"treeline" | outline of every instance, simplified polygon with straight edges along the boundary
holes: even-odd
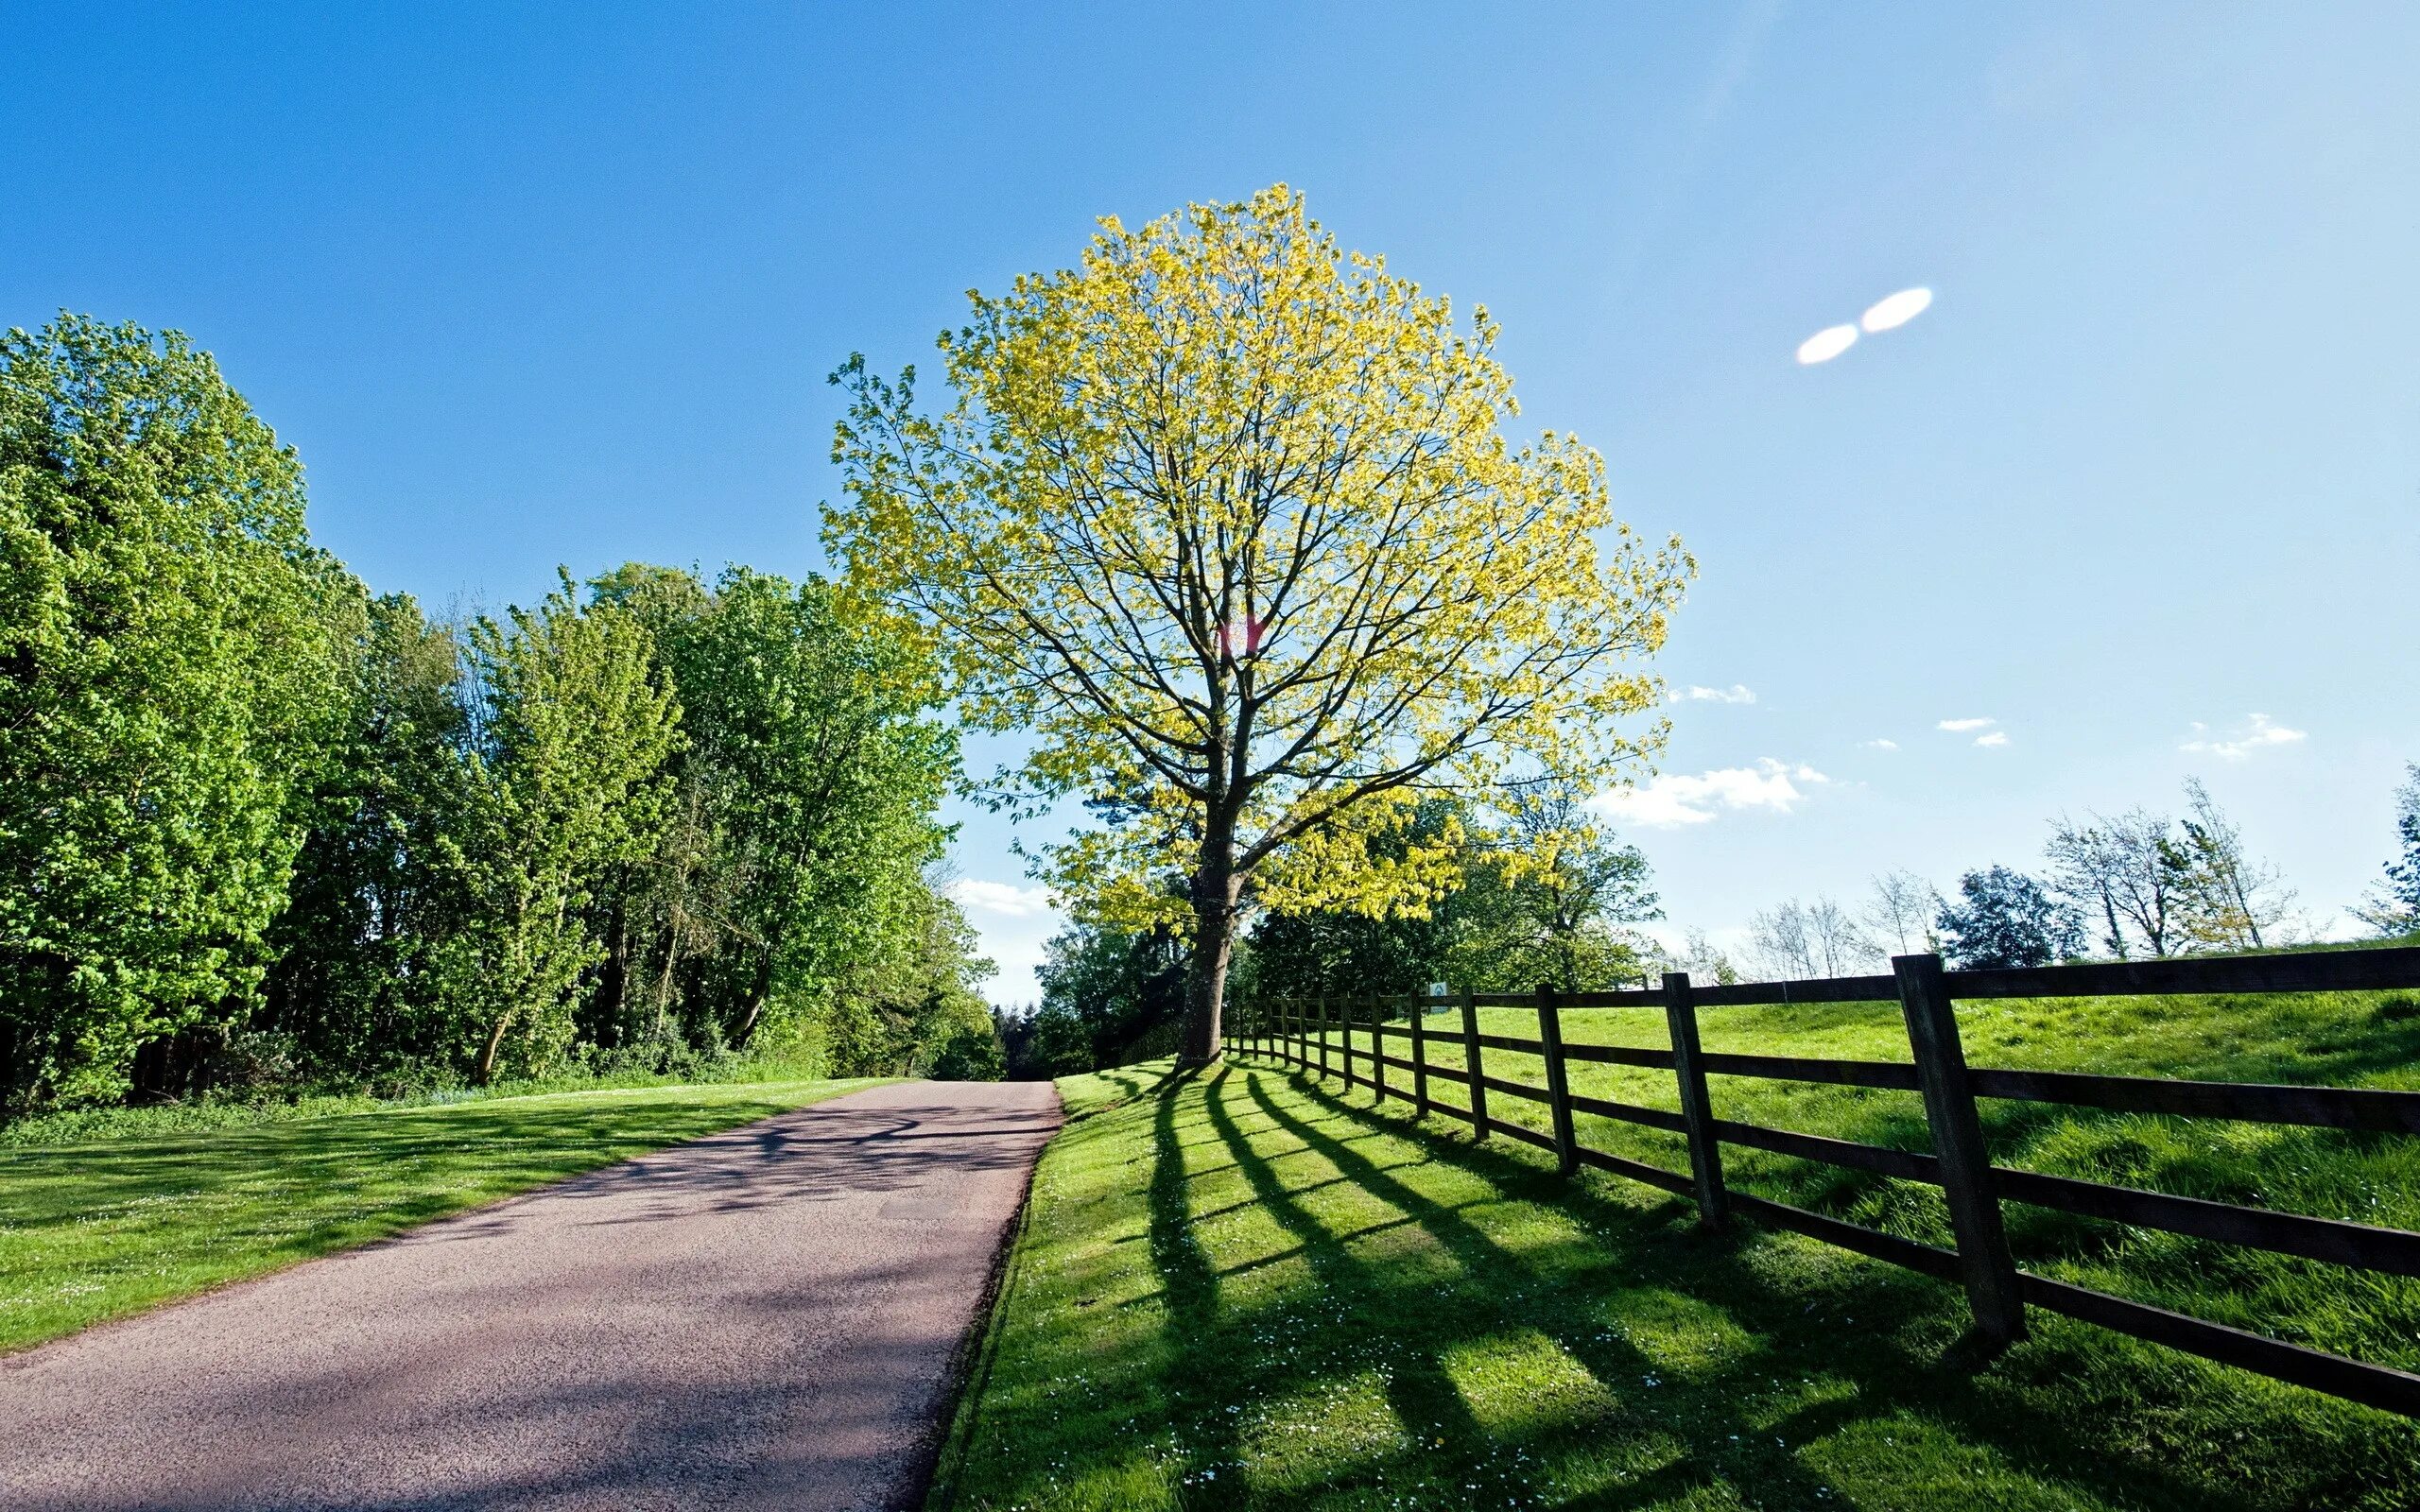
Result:
[[[1937,950],[1956,968],[1992,969],[2037,966],[2073,958],[2140,959],[2196,954],[2253,952],[2309,942],[2316,933],[2278,868],[2250,850],[2238,827],[2197,779],[2186,780],[2183,811],[2171,815],[2141,805],[2117,815],[2053,819],[2039,875],[1999,863],[1965,872],[1949,898],[1918,875],[1899,870],[1877,877],[1862,904],[1850,905],[1827,896],[1788,902],[1754,916],[1747,946],[1736,958],[1694,937],[1685,955],[1709,976],[1827,977],[1880,969],[1888,954]],[[2353,916],[2384,938],[2420,934],[2420,764],[2395,796],[2394,853]]]
[[[2040,875],[1995,863],[1965,872],[1950,896],[1912,871],[1879,875],[1863,900],[1793,899],[1754,916],[1743,945],[1725,951],[1691,928],[1675,950],[1634,927],[1664,917],[1643,854],[1593,832],[1569,793],[1513,794],[1493,820],[1462,801],[1428,800],[1406,839],[1426,842],[1451,831],[1461,842],[1461,884],[1439,893],[1423,913],[1374,918],[1340,911],[1260,916],[1236,951],[1230,994],[1242,1009],[1262,999],[1416,992],[1437,982],[1478,991],[1528,991],[1545,983],[1578,991],[1637,984],[1668,970],[1687,970],[1701,980],[1801,979],[1885,971],[1890,954],[1939,952],[1957,968],[2024,967],[2089,956],[2121,959],[2256,950],[2307,941],[2309,931],[2277,868],[2250,851],[2238,828],[2198,781],[2187,781],[2182,813],[2135,810],[2052,820]],[[999,1021],[1012,1075],[1055,1076],[1161,1053],[1183,1010],[1186,948],[1173,933],[1076,924],[1051,939],[1040,970],[1041,1001]],[[2395,795],[2394,850],[2378,884],[2354,913],[2385,938],[2420,934],[2420,764]],[[1539,865],[1540,837],[1569,836]]]
[[[958,761],[929,659],[846,605],[831,586],[734,568],[709,583],[690,572],[633,564],[502,614],[435,620],[406,595],[376,596],[307,537],[301,463],[184,338],[67,318],[0,340],[0,1107],[9,1109],[245,1084],[409,1088],[593,1070],[683,1071],[735,1055],[779,1056],[831,1074],[925,1070],[996,1075],[998,1058],[967,925],[927,875],[946,838],[935,812]]]
[[[1290,915],[1262,912],[1236,947],[1228,986],[1234,1012],[1276,998],[1412,992],[1438,982],[1479,991],[1527,991],[1546,983],[1580,991],[1633,983],[1661,956],[1655,942],[1633,927],[1663,917],[1648,863],[1637,849],[1596,831],[1577,793],[1547,783],[1513,788],[1489,807],[1447,797],[1423,800],[1409,828],[1376,842],[1392,852],[1451,838],[1460,881],[1436,891],[1420,911],[1392,911],[1380,918],[1338,908]],[[1026,1012],[1002,1017],[1011,1075],[1050,1076],[1108,1065],[1163,1048],[1154,1035],[1182,1017],[1187,958],[1184,942],[1167,930],[1139,931],[1079,923],[1051,939],[1037,975],[1043,997]]]

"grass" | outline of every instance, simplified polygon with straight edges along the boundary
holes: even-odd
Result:
[[[20,1349],[113,1317],[290,1263],[389,1236],[416,1225],[641,1154],[876,1084],[873,1081],[791,1081],[575,1091],[358,1111],[233,1127],[174,1129],[75,1143],[0,1148],[0,1349]]]
[[[963,1441],[934,1494],[945,1508],[1496,1507],[1987,1509],[2405,1509],[2420,1478],[2420,1426],[2037,1312],[2031,1339],[1989,1361],[1965,1343],[1963,1297],[1948,1286],[1789,1234],[1697,1231],[1688,1204],[1610,1176],[1558,1181],[1543,1151],[1412,1124],[1407,1108],[1234,1057],[1201,1077],[1136,1068],[1061,1083],[1073,1120],[1048,1151]],[[2022,1005],[1968,1019],[1973,1061],[2411,1086],[2420,1025],[2392,999]],[[2158,1121],[2033,1115],[1996,1122],[2000,1158],[2059,1169],[2108,1169],[2296,1206],[2407,1220],[2419,1182],[2388,1141],[2273,1131],[2251,1143]],[[2200,1270],[2151,1235],[2048,1228],[2016,1224],[2027,1263],[2216,1315],[2282,1316],[2333,1345],[2408,1364],[2415,1317],[2406,1283],[2256,1264]],[[1722,1080],[1717,1112],[1822,1132],[1920,1142],[1907,1099]],[[1830,1008],[1706,1012],[1713,1046],[1884,1057],[1895,1015]],[[1931,1196],[1734,1153],[1737,1185],[1928,1235]],[[1611,1015],[1570,1015],[1569,1038],[1614,1040],[1627,1028]],[[1589,1068],[1592,1091],[1656,1100],[1610,1068]],[[1628,1127],[1590,1124],[1588,1141],[1647,1157]],[[1490,1071],[1533,1080],[1508,1056]],[[1509,1012],[1492,1029],[1532,1032]]]
[[[2420,1089],[2420,999],[2402,993],[2014,1001],[1960,1005],[1959,1015],[1970,1065],[2199,1079]],[[1980,1108],[1996,1163],[2051,1174],[2399,1228],[2420,1229],[2420,1139],[1984,1101]],[[2020,1264],[2062,1280],[2357,1358],[2420,1371],[2420,1282],[2012,1204],[2005,1210]],[[1939,1246],[1953,1243],[1938,1189],[1727,1146],[1725,1178],[1734,1187]],[[1711,1089],[1717,1117],[1919,1151],[1930,1148],[1918,1095],[1716,1076]],[[1712,1008],[1700,1013],[1705,1049],[1907,1062],[1910,1057],[1896,1004]],[[1582,1143],[1676,1170],[1688,1168],[1681,1137],[1581,1114],[1575,1121]],[[1677,1110],[1669,1072],[1572,1064],[1573,1091]],[[1660,1013],[1595,1009],[1566,1014],[1567,1040],[1667,1047]],[[1487,1051],[1489,1074],[1543,1086],[1537,1057]],[[1485,1031],[1534,1039],[1535,1014],[1504,1008],[1481,1013]],[[1495,1096],[1491,1115],[1547,1128],[1544,1105]],[[1459,1040],[1429,1047],[1432,1061],[1460,1065]]]
[[[0,1124],[0,1148],[83,1143],[95,1140],[251,1126],[389,1109],[551,1093],[678,1086],[812,1080],[811,1068],[784,1057],[729,1055],[700,1061],[676,1074],[625,1068],[560,1072],[549,1075],[502,1080],[486,1087],[439,1084],[401,1091],[362,1088],[278,1088],[248,1092],[221,1093],[140,1106],[102,1104],[19,1116]]]

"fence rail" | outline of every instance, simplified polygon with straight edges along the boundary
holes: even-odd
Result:
[[[2383,949],[2002,971],[1945,971],[1938,955],[1895,957],[1892,975],[1707,986],[1672,972],[1657,987],[1606,992],[1404,996],[1274,1004],[1233,1028],[1228,1045],[1322,1077],[1340,1069],[1345,1084],[1412,1100],[1418,1116],[1437,1114],[1552,1152],[1563,1174],[1599,1168],[1693,1199],[1709,1228],[1738,1214],[1963,1286],[1980,1336],[1997,1345],[2022,1337],[2032,1306],[2405,1416],[2420,1418],[2420,1374],[2326,1353],[2019,1270],[2004,1232],[2003,1207],[2013,1202],[2395,1276],[2420,1276],[2420,1233],[2182,1196],[1994,1165],[1979,1121],[1979,1098],[2397,1134],[2420,1134],[2420,1092],[1968,1068],[1953,1007],[1960,1001],[2120,995],[2342,991],[2420,988],[2420,948]],[[1955,1247],[1927,1245],[1726,1187],[1720,1151],[1731,1144],[1936,1186],[1947,1201]],[[1709,1075],[1919,1092],[1933,1148],[1917,1152],[1720,1119],[1712,1113]],[[1709,1006],[1895,1002],[1913,1055],[1910,1063],[1706,1052],[1699,1048],[1699,1010]],[[1573,1061],[1671,1071],[1680,1107],[1675,1112],[1572,1092],[1567,1082]],[[1684,1135],[1690,1169],[1674,1171],[1581,1144],[1573,1115],[1587,1114]],[[1669,1049],[1565,1043],[1563,1014],[1595,1008],[1659,1008],[1665,1017]],[[1493,1005],[1536,1010],[1537,1039],[1480,1032],[1477,1009]],[[1512,1080],[1486,1069],[1489,1050],[1542,1059],[1546,1086]],[[1491,1115],[1492,1095],[1545,1105],[1547,1130]],[[1441,1040],[1461,1051],[1461,1067],[1431,1061],[1426,1047]],[[1467,1108],[1431,1098],[1432,1081],[1461,1086]],[[1459,1023],[1432,1026],[1429,1014],[1458,1008]]]

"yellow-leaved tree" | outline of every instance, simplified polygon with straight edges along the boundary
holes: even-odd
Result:
[[[1020,277],[1005,296],[972,295],[971,322],[941,339],[953,403],[938,415],[916,407],[912,369],[892,384],[854,358],[834,376],[852,400],[834,446],[849,498],[827,513],[826,542],[852,580],[927,628],[975,725],[1027,732],[1031,753],[1002,789],[1028,805],[1081,797],[1098,821],[1043,850],[1046,879],[1081,918],[1182,928],[1193,945],[1184,1058],[1199,1064],[1218,1056],[1225,977],[1240,915],[1254,907],[1418,913],[1459,880],[1458,835],[1410,841],[1409,820],[1426,792],[1490,792],[1506,774],[1543,771],[1578,782],[1618,781],[1662,741],[1662,722],[1622,725],[1658,703],[1661,685],[1645,668],[1693,566],[1677,541],[1649,546],[1612,516],[1600,455],[1565,434],[1512,444],[1502,428],[1518,411],[1483,307],[1462,327],[1448,304],[1333,240],[1282,184],[1244,203],[1190,207],[1132,232],[1106,219],[1076,269]]]

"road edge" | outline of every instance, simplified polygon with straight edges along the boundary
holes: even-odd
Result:
[[[956,1397],[945,1428],[933,1435],[919,1474],[903,1486],[904,1495],[892,1503],[891,1512],[948,1512],[957,1505],[962,1470],[1009,1309],[1008,1305],[1026,1260],[1035,1194],[1044,1165],[1060,1137],[1080,1119],[1064,1116],[1064,1104],[1054,1078],[1050,1085],[1063,1121],[1038,1153],[1028,1172],[1014,1219],[1004,1228],[1003,1241],[991,1267],[980,1308],[980,1321],[967,1329],[945,1372],[942,1390]]]

